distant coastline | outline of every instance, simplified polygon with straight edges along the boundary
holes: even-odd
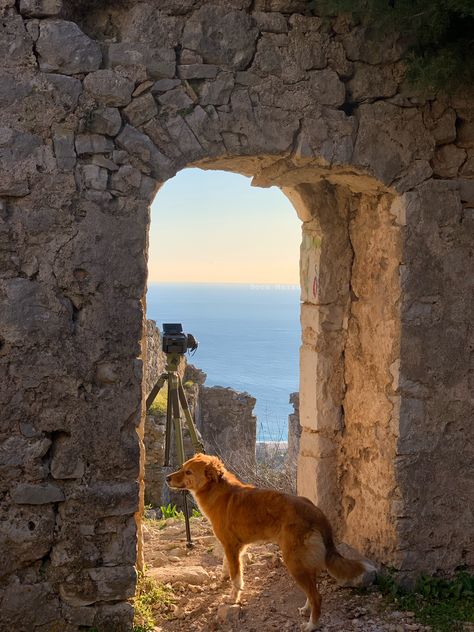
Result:
[[[207,384],[211,386],[229,386],[239,391],[245,391],[257,398],[256,410],[259,441],[286,441],[288,416],[292,411],[289,401],[289,394],[298,390],[300,330],[299,317],[299,286],[290,284],[222,283],[193,283],[151,282],[148,287],[147,298],[147,317],[155,320],[160,328],[163,322],[181,322],[185,331],[196,336],[200,344],[197,353],[189,360],[208,374]]]

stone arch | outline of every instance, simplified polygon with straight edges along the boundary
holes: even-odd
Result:
[[[179,0],[113,3],[7,0],[1,6],[1,55],[0,208],[3,268],[0,295],[2,390],[1,442],[2,563],[0,617],[3,627],[73,630],[89,625],[117,631],[130,629],[131,609],[126,600],[134,592],[140,469],[139,430],[142,416],[142,339],[149,205],[161,183],[185,166],[229,168],[254,177],[256,186],[278,185],[289,195],[305,226],[302,253],[302,437],[299,489],[325,509],[345,539],[408,573],[450,569],[473,560],[468,525],[471,493],[467,476],[472,457],[463,426],[470,412],[469,367],[471,277],[466,272],[472,240],[472,109],[463,99],[417,99],[399,87],[402,46],[396,37],[379,47],[367,41],[363,30],[336,18],[330,25],[306,13],[306,3],[295,0],[234,0],[213,4]]]

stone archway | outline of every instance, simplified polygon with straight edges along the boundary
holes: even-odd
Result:
[[[138,510],[142,405],[142,340],[149,205],[159,185],[185,166],[229,168],[254,177],[256,185],[278,184],[288,194],[305,225],[302,252],[302,441],[299,489],[321,505],[346,540],[409,573],[450,569],[473,561],[469,532],[469,464],[473,459],[464,424],[469,414],[470,274],[466,274],[472,241],[472,109],[463,100],[419,100],[399,90],[401,47],[397,39],[378,48],[365,39],[363,30],[336,19],[330,26],[307,14],[305,1],[230,0],[216,4],[180,0],[112,3],[7,0],[3,4],[1,51],[0,210],[3,249],[0,294],[0,360],[4,375],[1,385],[1,495],[2,587],[0,622],[15,629],[129,629],[137,552],[134,513]]]

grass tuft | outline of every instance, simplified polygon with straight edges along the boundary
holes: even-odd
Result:
[[[172,590],[168,586],[158,583],[157,581],[143,573],[139,573],[136,594],[134,600],[134,609],[135,613],[134,620],[134,632],[152,632],[157,625],[155,619],[156,615],[166,613],[170,610],[174,600],[174,595]]]
[[[465,628],[464,623],[474,623],[474,576],[464,571],[460,571],[451,579],[426,576],[421,576],[417,581],[413,591],[407,591],[396,582],[393,572],[381,575],[376,579],[380,591],[396,604],[398,609],[414,612],[416,620],[424,625],[428,625],[432,627],[433,632],[462,632]]]

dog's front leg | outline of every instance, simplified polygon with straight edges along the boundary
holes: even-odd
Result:
[[[230,576],[233,586],[231,594],[231,600],[235,603],[240,603],[241,593],[243,587],[243,583],[241,563],[240,557],[241,547],[238,543],[233,545],[227,545],[225,548],[225,555],[227,562]]]
[[[230,576],[229,565],[227,558],[228,557],[224,554],[222,566],[221,577],[221,579],[223,582],[229,579]]]

